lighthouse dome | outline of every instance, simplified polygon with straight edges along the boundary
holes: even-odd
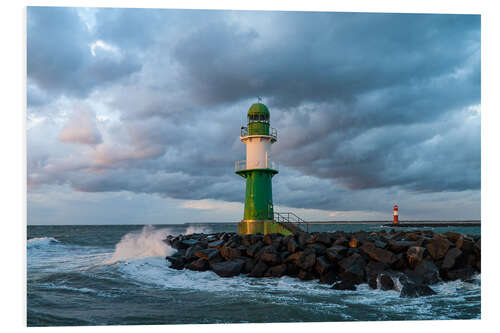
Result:
[[[248,112],[248,116],[249,120],[266,120],[268,121],[270,117],[270,113],[268,109],[264,104],[260,103],[255,103],[249,108]]]

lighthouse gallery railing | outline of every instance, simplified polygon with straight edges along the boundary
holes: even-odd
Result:
[[[308,233],[308,226],[309,224],[304,220],[292,212],[285,212],[281,213],[277,212],[274,212],[274,218],[276,222],[285,224],[289,223],[291,224],[298,225],[303,231],[305,227],[305,229]]]
[[[240,160],[235,162],[235,172],[237,171],[249,169],[254,169],[267,168],[279,171],[279,163],[276,161],[269,159],[265,159],[263,166],[259,163],[254,162],[253,164],[251,163],[247,163],[247,160]]]
[[[276,140],[277,140],[277,129],[275,128],[270,128],[270,131],[269,136],[270,136]],[[240,137],[244,137],[248,136],[248,127],[241,127]]]

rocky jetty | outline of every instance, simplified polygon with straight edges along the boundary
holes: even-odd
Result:
[[[481,268],[481,236],[466,235],[450,232],[439,234],[429,230],[405,231],[392,229],[375,232],[316,232],[310,233],[300,232],[294,235],[269,234],[239,235],[235,233],[197,234],[169,236],[164,241],[178,252],[166,257],[173,269],[187,269],[197,271],[211,270],[221,277],[232,277],[243,273],[252,278],[290,276],[305,280],[317,280],[321,283],[332,285],[332,289],[341,290],[355,290],[358,284],[367,283],[372,289],[399,290],[401,297],[415,297],[432,295],[436,293],[430,286],[439,282],[459,279],[466,280],[479,272]]]

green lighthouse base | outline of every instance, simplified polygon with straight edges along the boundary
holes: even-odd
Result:
[[[292,232],[273,220],[243,220],[238,223],[238,234],[243,235],[254,234],[259,233],[264,234],[279,233],[285,235],[292,235]]]

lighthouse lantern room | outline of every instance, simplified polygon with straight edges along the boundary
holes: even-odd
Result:
[[[259,102],[252,105],[247,113],[248,125],[241,128],[240,139],[246,146],[246,160],[235,162],[235,172],[239,175],[246,179],[246,191],[243,220],[238,225],[238,234],[249,234],[260,233],[264,234],[273,233],[277,233],[290,234],[290,232],[279,224],[274,221],[274,212],[272,196],[272,177],[278,173],[277,163],[271,160],[271,145],[277,141],[277,133],[276,129],[270,127],[270,113],[267,107],[263,104]]]

